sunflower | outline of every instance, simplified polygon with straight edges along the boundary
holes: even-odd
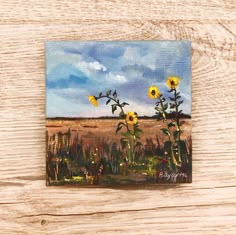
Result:
[[[128,112],[126,116],[126,120],[128,124],[132,125],[137,123],[138,122],[137,113],[133,112]]]
[[[148,90],[148,95],[150,99],[159,98],[161,94],[157,86],[150,86]]]
[[[179,78],[177,77],[168,77],[167,81],[166,82],[167,86],[171,89],[176,89],[176,88],[179,84]]]
[[[98,102],[96,97],[94,96],[88,96],[88,100],[90,101],[93,106],[98,107]]]

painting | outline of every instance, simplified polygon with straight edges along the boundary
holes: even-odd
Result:
[[[78,187],[107,187],[140,185],[140,187],[148,185],[186,183],[192,183],[191,95],[191,41],[49,41],[45,43],[46,63],[46,185],[68,185]]]

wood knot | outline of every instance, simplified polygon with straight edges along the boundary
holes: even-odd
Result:
[[[47,221],[43,219],[41,221],[41,225],[43,226],[47,224]]]

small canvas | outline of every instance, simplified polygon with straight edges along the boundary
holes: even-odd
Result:
[[[50,41],[45,44],[46,52],[46,179],[47,185],[72,185],[76,187],[117,187],[136,185],[144,186],[148,185],[186,183],[192,183],[191,96],[191,43],[186,41]]]

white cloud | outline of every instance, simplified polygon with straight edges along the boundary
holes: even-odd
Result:
[[[82,60],[79,60],[79,61],[75,63],[75,66],[84,73],[89,76],[95,73],[97,72],[95,71],[99,71],[106,72],[107,70],[107,68],[102,64],[97,61],[93,62],[86,62]]]
[[[115,81],[116,82],[123,83],[127,81],[127,79],[122,75],[116,74],[112,74],[114,73],[109,72],[106,77],[106,79],[110,81],[110,82]]]
[[[99,70],[104,72],[107,71],[107,68],[102,64],[96,61],[94,62],[92,62],[88,63],[88,67],[95,70]]]
[[[186,53],[183,46],[177,46],[174,42],[163,42],[143,44],[136,43],[137,45],[127,43],[124,48],[124,55],[119,57],[107,57],[101,53],[95,53],[96,56],[91,55],[86,48],[97,44],[93,42],[77,43],[71,42],[52,44],[48,46],[47,55],[47,74],[50,74],[58,65],[65,65],[61,70],[57,70],[59,75],[64,75],[65,71],[74,75],[86,75],[88,78],[86,83],[75,87],[73,83],[68,85],[73,87],[66,88],[50,89],[47,93],[47,115],[52,116],[62,115],[65,116],[100,116],[111,115],[111,109],[105,105],[105,102],[101,101],[98,109],[95,109],[91,112],[92,107],[88,101],[87,95],[95,95],[100,91],[108,89],[120,89],[124,94],[120,97],[130,104],[125,110],[136,111],[140,115],[154,115],[155,111],[151,101],[149,105],[145,99],[141,99],[135,92],[142,88],[146,91],[148,86],[154,83],[161,87],[163,83],[159,81],[159,77],[155,78],[149,77],[147,79],[143,78],[141,70],[127,71],[122,70],[123,67],[129,65],[140,65],[151,68],[153,70],[160,69],[164,70],[165,74],[170,74],[176,71],[182,58]],[[184,82],[190,80],[189,72],[187,69],[186,76],[182,75],[186,79],[181,82],[180,91],[188,92],[186,97],[182,94],[185,101],[182,107],[185,113],[190,109],[191,96],[189,93],[189,82]],[[70,76],[50,76],[54,81]],[[127,94],[128,89],[133,90]],[[164,91],[168,89],[163,87]],[[139,86],[136,85],[138,82]]]

